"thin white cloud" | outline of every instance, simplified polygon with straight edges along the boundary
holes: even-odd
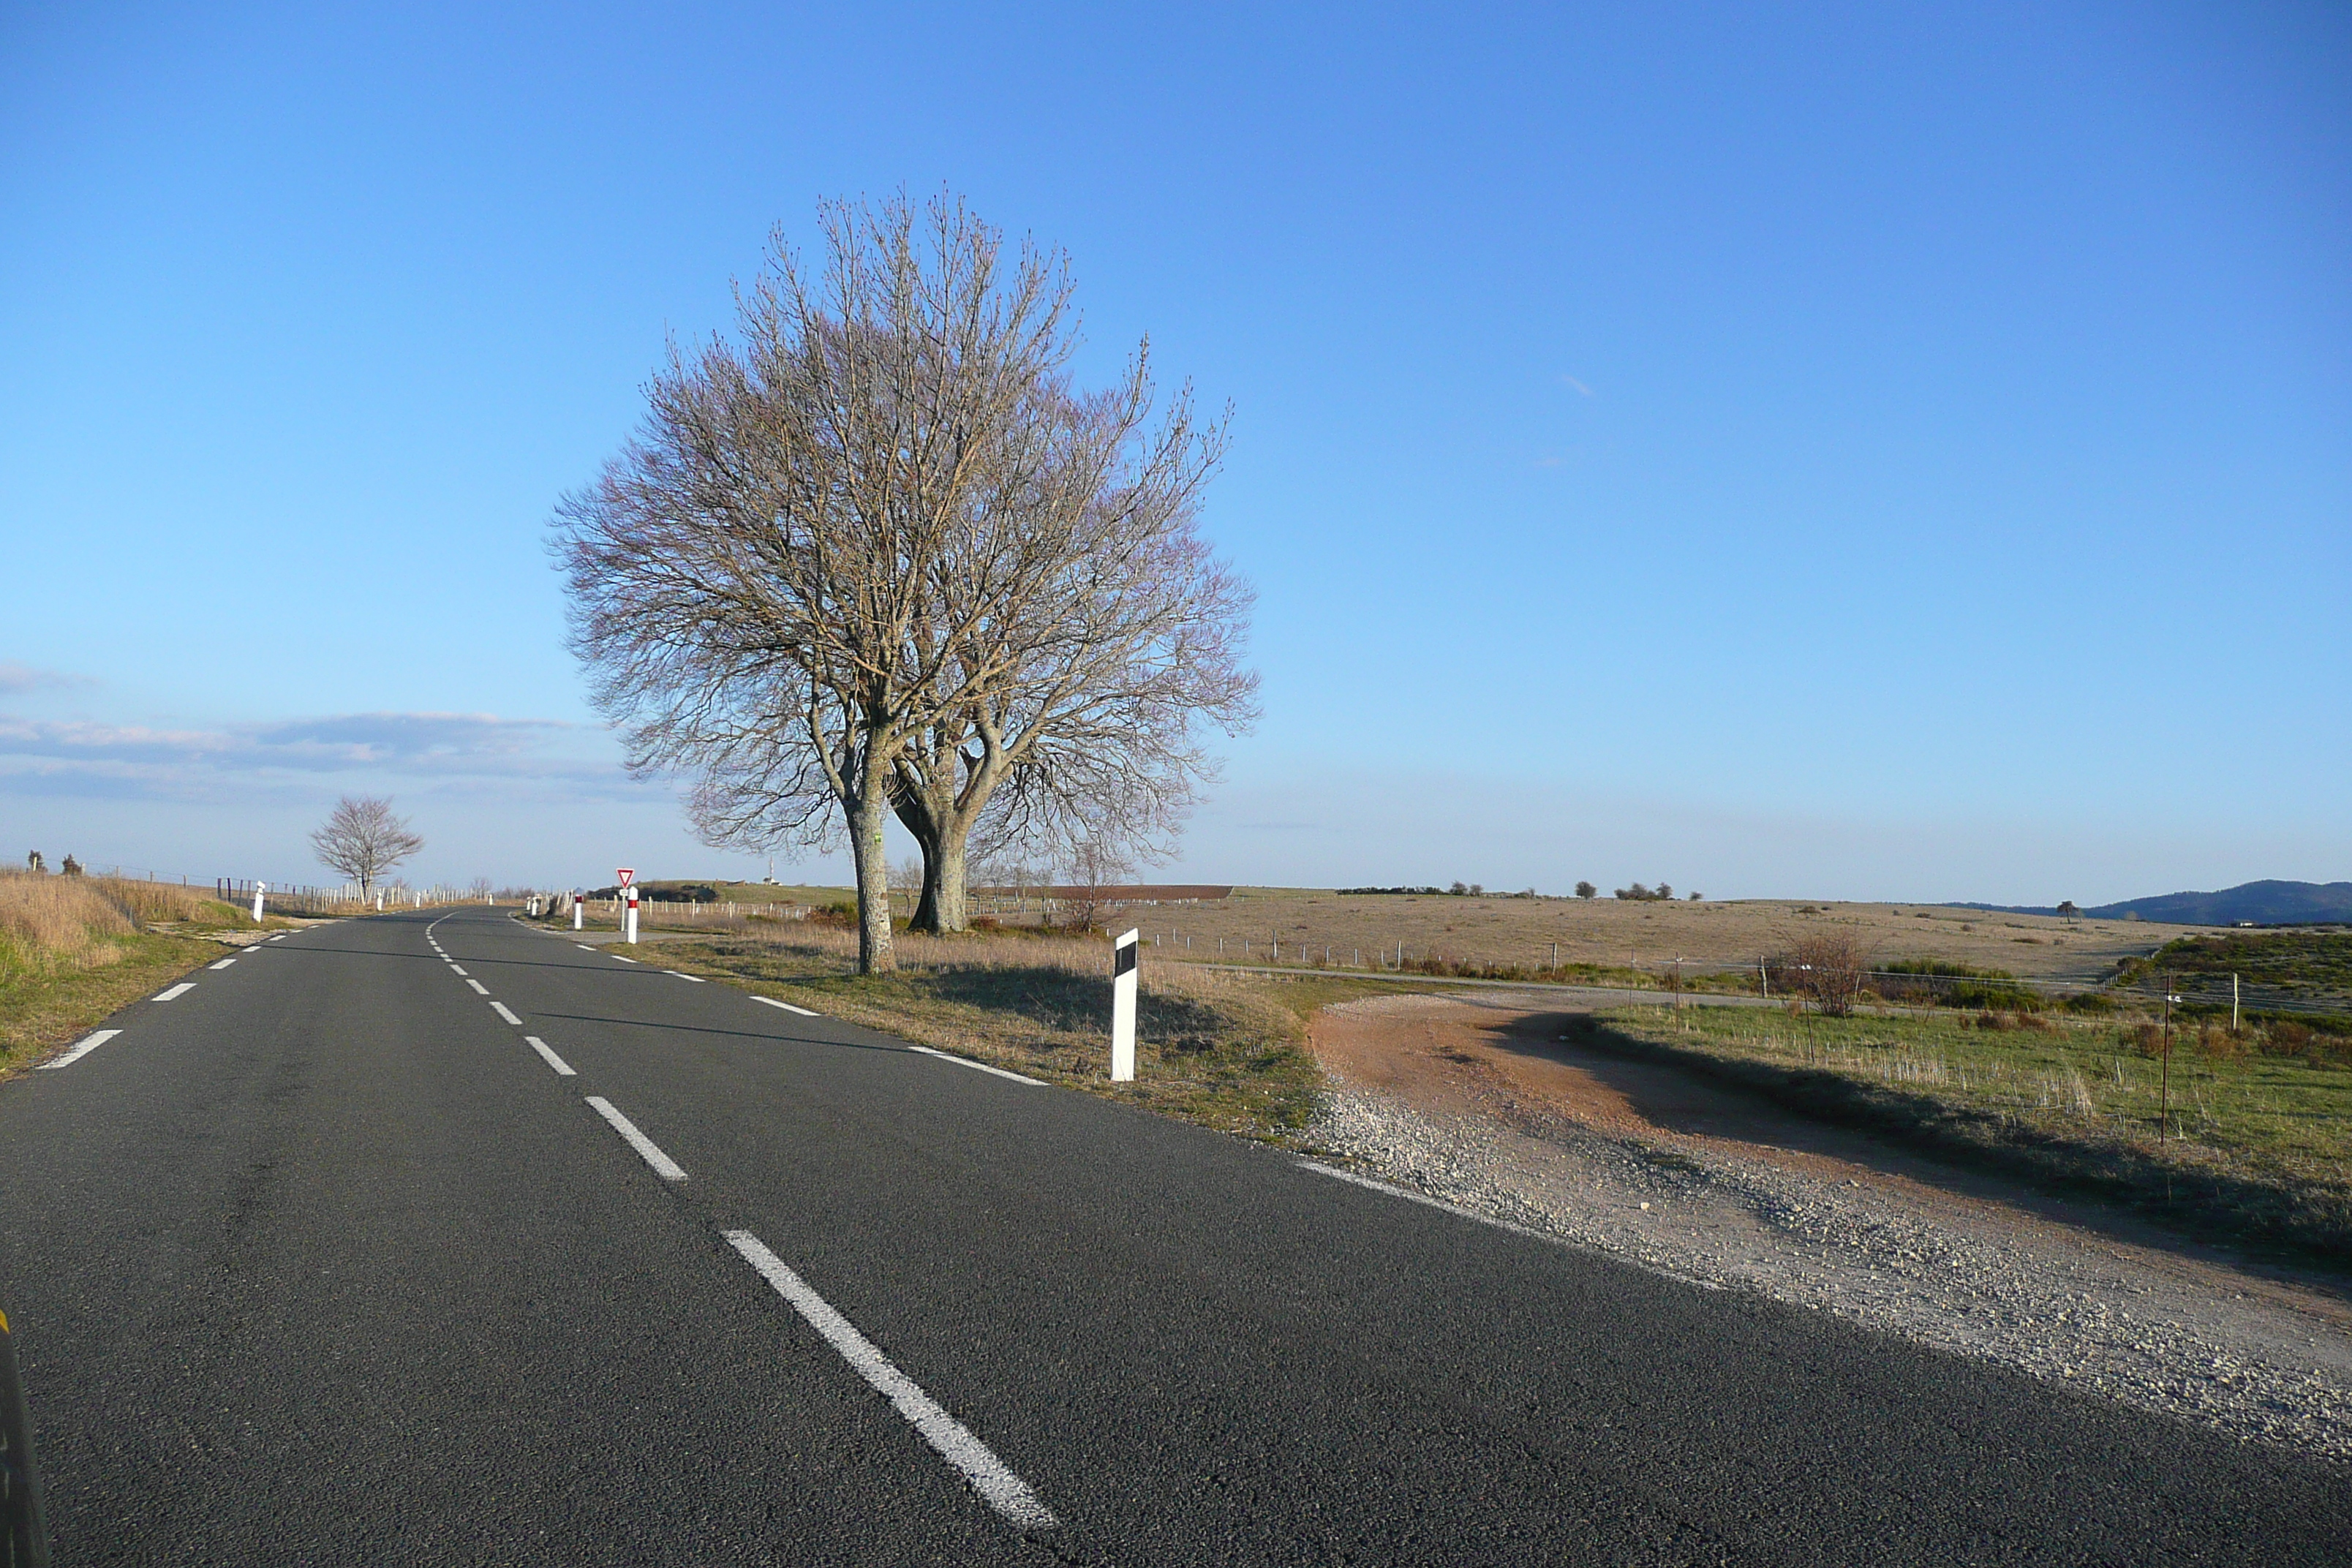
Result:
[[[15,661],[0,660],[0,694],[15,695],[45,689],[84,688],[97,684],[92,678],[36,667]]]
[[[1591,387],[1574,376],[1563,374],[1559,378],[1561,383],[1570,387],[1587,398],[1596,395]]]
[[[636,797],[649,787],[628,779],[600,730],[554,721],[506,719],[486,714],[369,713],[210,728],[163,728],[84,721],[46,721],[0,715],[0,795],[192,800],[293,787],[308,792],[328,778],[412,782],[442,788],[555,791],[570,797]]]

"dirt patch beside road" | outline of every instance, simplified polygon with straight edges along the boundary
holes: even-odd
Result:
[[[1314,1020],[1310,1042],[1331,1083],[1315,1141],[1406,1186],[1706,1284],[1746,1289],[2252,1438],[2352,1458],[2352,1307],[2342,1281],[2243,1266],[2093,1205],[2072,1204],[1918,1157],[1866,1135],[1811,1121],[1735,1088],[1704,1081],[1670,1066],[1618,1058],[1560,1039],[1571,1016],[1527,994],[1486,993],[1473,996],[1384,996],[1332,1006]]]

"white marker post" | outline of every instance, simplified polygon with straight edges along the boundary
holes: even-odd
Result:
[[[572,929],[576,931],[583,930],[583,908],[580,889],[574,889],[572,893]]]
[[[1132,930],[1117,938],[1114,950],[1111,1073],[1112,1081],[1132,1081],[1136,1075],[1135,1037],[1138,993],[1139,931]]]
[[[625,908],[623,918],[623,942],[633,945],[637,943],[638,894],[634,883],[634,869],[625,868],[617,869],[616,876],[624,893]]]
[[[252,918],[256,923],[260,923],[264,918],[264,898],[267,883],[258,881],[255,885]]]

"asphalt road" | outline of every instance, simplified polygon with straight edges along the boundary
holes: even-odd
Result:
[[[109,1022],[119,1032],[69,1063],[0,1084],[0,1288],[24,1365],[59,1563],[2343,1563],[2352,1534],[2352,1471],[2235,1444],[1760,1300],[1696,1289],[1332,1176],[1284,1154],[1056,1089],[1014,1081],[466,910],[336,923],[273,942]]]

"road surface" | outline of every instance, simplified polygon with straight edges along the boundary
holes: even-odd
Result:
[[[58,1563],[2340,1563],[2352,1534],[2352,1472],[2231,1442],[1756,1299],[1688,1287],[1315,1169],[1293,1155],[994,1073],[660,970],[471,909],[338,922],[267,942],[117,1016],[86,1052],[0,1086],[0,1291],[24,1364]]]

